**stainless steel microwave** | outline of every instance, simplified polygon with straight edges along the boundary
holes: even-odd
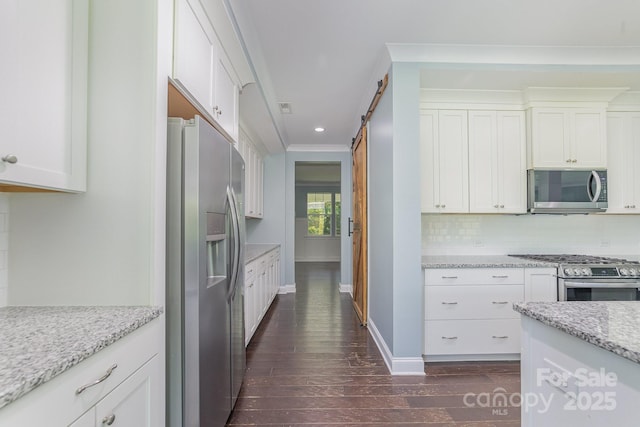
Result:
[[[528,173],[528,211],[532,213],[543,213],[562,214],[604,212],[608,207],[607,170],[568,170],[564,169],[548,170],[530,169]]]

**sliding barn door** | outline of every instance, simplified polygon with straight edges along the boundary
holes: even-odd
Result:
[[[353,247],[353,306],[363,326],[367,324],[367,242],[367,140],[366,127],[363,126],[359,135],[352,148],[352,161],[353,207],[352,211],[353,223],[352,243]]]

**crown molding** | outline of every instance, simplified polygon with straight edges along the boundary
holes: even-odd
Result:
[[[287,147],[287,152],[349,152],[352,150],[349,146],[338,144],[292,144]]]

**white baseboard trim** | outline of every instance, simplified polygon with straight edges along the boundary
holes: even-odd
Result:
[[[339,283],[339,292],[344,293],[348,293],[352,295],[352,286],[351,284],[347,284]]]
[[[311,257],[313,258],[299,258],[301,259],[296,258],[294,262],[339,262],[342,260],[339,258],[334,258],[336,259],[330,258],[315,258]]]
[[[282,294],[295,293],[296,291],[296,284],[294,283],[292,284],[285,284],[280,286],[278,292],[278,294]]]
[[[393,355],[373,322],[369,318],[367,326],[370,334],[381,352],[386,365],[392,375],[409,375],[422,376],[426,375],[425,372],[424,362],[422,357],[393,357]]]

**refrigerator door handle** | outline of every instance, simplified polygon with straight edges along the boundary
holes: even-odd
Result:
[[[236,289],[236,283],[239,271],[240,251],[239,221],[234,196],[231,188],[227,186],[227,198],[231,215],[234,246],[234,250],[232,268],[227,296],[228,300],[233,299]]]

